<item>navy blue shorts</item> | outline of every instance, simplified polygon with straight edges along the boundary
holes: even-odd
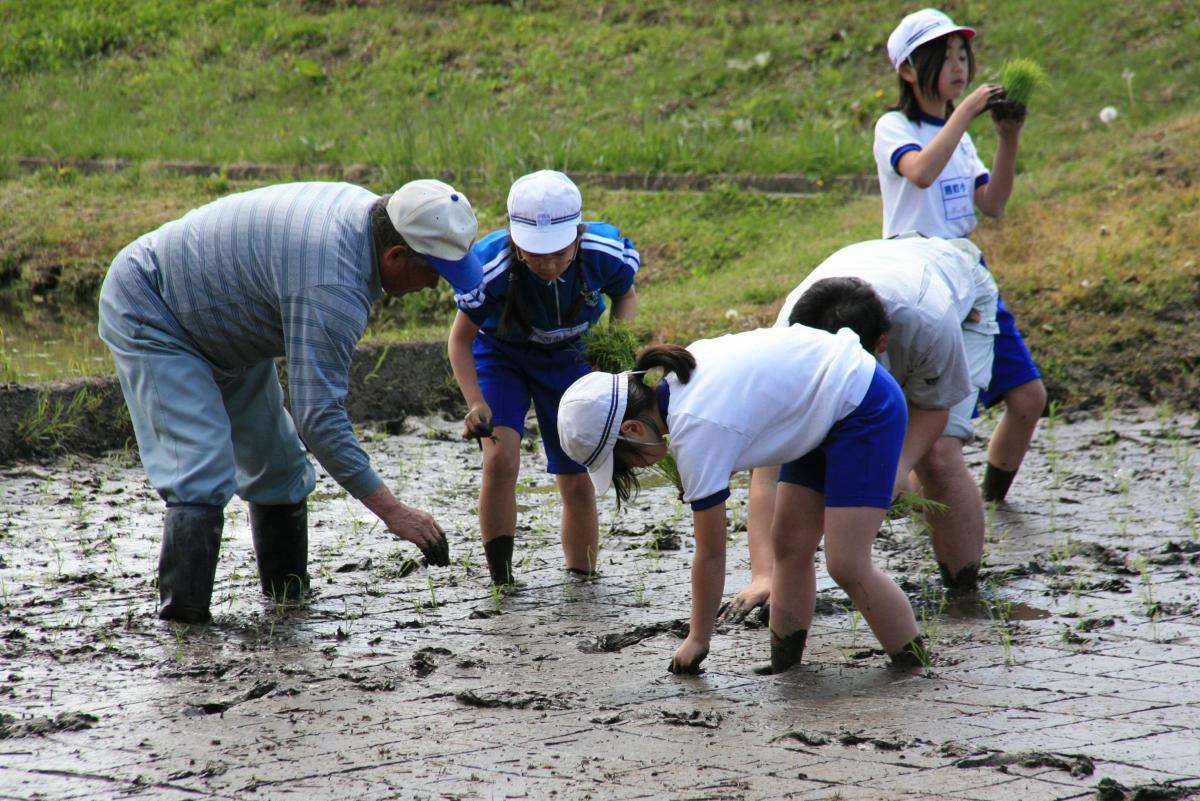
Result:
[[[553,350],[520,347],[506,344],[485,336],[476,336],[472,346],[480,389],[493,414],[493,424],[511,428],[523,436],[525,419],[532,401],[536,413],[549,473],[564,474],[584,472],[586,468],[570,459],[563,451],[558,440],[557,409],[561,397],[574,381],[592,371],[581,357],[577,348],[571,345]]]
[[[855,410],[834,425],[820,445],[808,454],[781,467],[779,481],[801,485],[824,494],[825,507],[874,507],[886,509],[891,505],[898,464],[907,426],[907,406],[902,391],[889,373],[877,364],[873,379],[863,400]]]
[[[985,407],[989,407],[1001,401],[1004,393],[1014,388],[1039,378],[1041,375],[1020,333],[1016,327],[1013,315],[1006,309],[1002,296],[998,301],[996,318],[999,328],[999,332],[995,339],[993,369],[990,384],[986,390],[980,393],[979,402]]]
[[[1001,401],[1005,392],[1041,377],[1040,373],[1015,323],[1015,319],[1005,306],[1002,295],[998,299],[996,320],[1000,330],[995,339],[992,377],[988,387],[979,394],[978,404],[988,408]],[[986,267],[986,261],[981,255],[981,262]],[[973,416],[978,416],[978,408]]]

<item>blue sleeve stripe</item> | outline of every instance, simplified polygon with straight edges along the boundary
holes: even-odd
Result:
[[[619,259],[624,263],[629,266],[636,272],[640,267],[640,255],[637,250],[631,247],[626,247],[624,242],[608,238],[585,233],[581,245],[583,249],[600,253]]]
[[[727,486],[725,489],[701,499],[692,502],[691,505],[693,512],[703,511],[716,506],[726,501],[730,496],[730,491]]]
[[[990,173],[984,173],[976,177],[974,187],[978,188],[990,182]]]
[[[891,166],[897,175],[901,175],[898,168],[898,162],[901,157],[908,152],[921,151],[921,146],[912,143],[899,146],[892,154],[890,158]]]
[[[505,247],[498,255],[486,263],[482,266],[483,276],[481,286],[485,286],[504,273],[508,268],[511,261],[511,250]]]

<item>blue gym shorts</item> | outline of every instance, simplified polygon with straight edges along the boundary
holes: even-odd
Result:
[[[801,485],[824,494],[825,507],[874,507],[886,509],[891,505],[897,469],[907,426],[907,406],[902,391],[889,373],[877,364],[874,376],[866,394],[857,408],[844,418],[836,422],[820,445],[808,454],[781,467],[779,481]]]
[[[995,343],[992,377],[988,388],[980,393],[978,403],[984,407],[990,407],[1001,401],[1003,394],[1010,390],[1041,377],[1040,371],[1035,364],[1022,336],[1015,325],[1015,319],[1006,307],[1002,297],[998,299],[996,320],[999,330]],[[986,266],[986,260],[981,257],[981,262]],[[979,416],[977,411],[973,416]]]
[[[511,345],[481,334],[475,338],[472,346],[480,389],[493,414],[493,425],[502,425],[513,429],[523,437],[525,419],[532,401],[535,410],[547,463],[547,472],[553,474],[567,474],[583,472],[587,469],[570,459],[561,448],[558,437],[557,408],[562,395],[577,379],[591,372],[591,367],[581,358],[576,342],[557,349],[544,349]]]
[[[1041,375],[1020,333],[1017,329],[1012,314],[1006,309],[1002,297],[998,301],[996,321],[999,327],[999,332],[995,339],[995,349],[991,382],[986,390],[980,393],[979,403],[986,407],[990,407],[1001,401],[1004,393],[1014,388],[1039,378]]]

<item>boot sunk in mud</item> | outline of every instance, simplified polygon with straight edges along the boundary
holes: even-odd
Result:
[[[310,580],[307,570],[307,503],[304,499],[298,503],[278,505],[248,504],[253,541],[263,594],[275,601],[281,603],[301,601],[308,592]]]
[[[211,619],[210,604],[224,521],[222,507],[202,505],[180,505],[168,507],[166,511],[158,571],[158,584],[160,600],[158,615],[161,619],[189,624],[205,623]]]

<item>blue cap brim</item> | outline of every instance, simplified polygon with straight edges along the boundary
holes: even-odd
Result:
[[[469,250],[462,259],[452,261],[441,259],[425,254],[421,254],[423,258],[457,290],[461,293],[468,292],[475,289],[482,281],[482,270],[480,262],[475,253]]]

